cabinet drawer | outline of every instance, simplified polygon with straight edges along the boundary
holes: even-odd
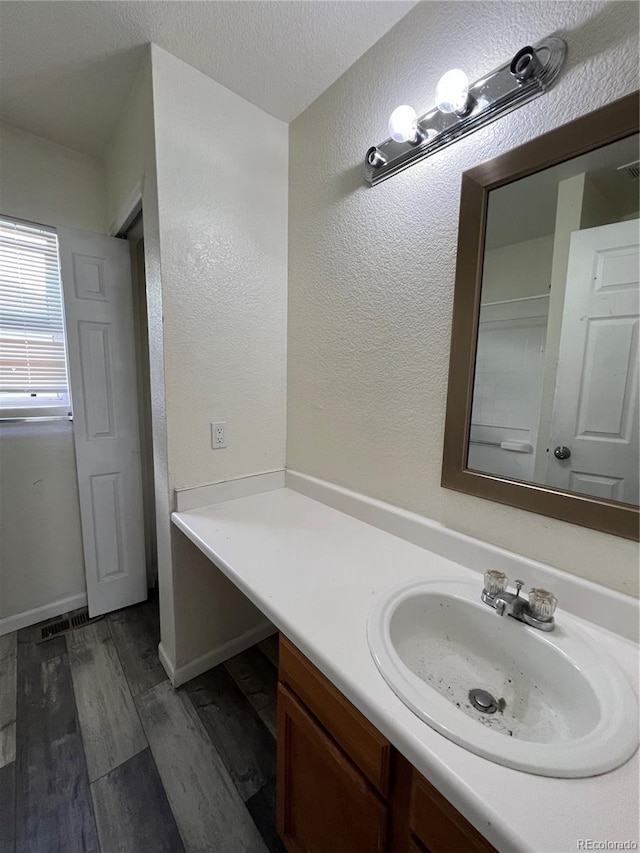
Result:
[[[363,777],[331,739],[288,690],[280,684],[278,688],[278,772],[277,776],[278,832],[290,853],[382,853],[386,848],[388,810]]]
[[[279,657],[279,680],[292,690],[336,741],[372,784],[383,796],[387,795],[389,788],[391,745],[363,715],[345,698],[327,678],[323,675],[281,634]]]
[[[430,853],[495,853],[495,849],[425,778],[414,769],[413,774],[410,799],[409,820],[410,829]]]

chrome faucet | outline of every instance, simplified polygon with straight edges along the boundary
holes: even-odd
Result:
[[[534,628],[545,631],[551,631],[555,628],[554,615],[557,604],[557,599],[551,592],[538,588],[532,588],[529,593],[528,601],[519,594],[525,582],[518,580],[514,581],[516,592],[512,593],[507,590],[508,578],[504,573],[496,570],[490,570],[484,573],[484,586],[481,596],[482,602],[493,608],[499,616],[510,616]]]

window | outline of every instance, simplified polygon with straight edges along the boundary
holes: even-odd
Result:
[[[63,314],[62,290],[58,254],[58,239],[53,229],[0,217],[0,417],[37,417],[69,414],[70,407]]]

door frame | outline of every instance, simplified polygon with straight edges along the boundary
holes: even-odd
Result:
[[[149,341],[149,365],[152,394],[152,416],[151,420],[155,501],[155,513],[157,552],[157,579],[160,616],[161,640],[158,648],[160,660],[172,680],[176,657],[175,638],[175,620],[173,598],[173,571],[171,525],[172,495],[169,483],[166,416],[165,361],[163,322],[163,298],[159,249],[160,233],[157,181],[154,167],[149,167],[134,185],[125,202],[118,210],[109,229],[110,236],[120,236],[142,210],[145,251],[145,276]]]
[[[154,454],[151,403],[151,390],[148,315],[147,310],[147,290],[144,257],[144,217],[141,203],[135,206],[133,216],[128,216],[121,235],[128,243],[130,247],[132,274],[134,329],[134,340],[136,352],[136,372],[138,383],[138,403],[140,438],[140,452],[143,504],[143,517],[145,532],[145,556],[148,589],[157,587],[157,547],[154,474]]]

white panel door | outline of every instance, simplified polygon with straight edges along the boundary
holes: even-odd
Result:
[[[89,612],[93,616],[144,600],[147,596],[144,545],[143,515],[130,254],[129,244],[123,240],[70,229],[58,229],[64,297],[70,380],[74,419],[74,431]]]
[[[640,290],[639,279],[639,220],[633,220],[575,232],[571,240],[548,464],[547,484],[602,498],[635,504],[639,502],[638,347]],[[557,460],[553,449],[559,446],[569,447],[571,455],[565,460]]]

